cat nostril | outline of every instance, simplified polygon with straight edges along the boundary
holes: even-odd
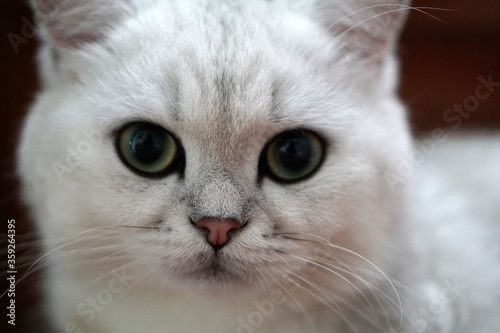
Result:
[[[236,221],[232,219],[205,218],[204,218],[196,224],[199,229],[208,229],[207,241],[213,248],[217,250],[221,248],[227,244],[229,240],[229,236],[228,233],[232,230],[237,230],[241,228],[241,225]]]

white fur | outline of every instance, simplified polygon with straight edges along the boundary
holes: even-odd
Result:
[[[499,215],[476,215],[478,206],[457,210],[453,200],[434,205],[434,196],[453,192],[454,177],[435,176],[432,157],[427,166],[394,190],[384,175],[398,172],[399,163],[407,158],[412,145],[403,109],[395,95],[397,68],[392,49],[407,8],[406,2],[383,6],[376,2],[283,1],[89,1],[84,4],[69,0],[53,10],[42,9],[44,1],[33,1],[37,12],[51,17],[40,29],[46,42],[40,55],[44,86],[26,122],[19,151],[19,168],[26,200],[37,220],[47,253],[46,295],[52,322],[62,332],[243,332],[251,330],[257,332],[396,332],[401,329],[406,332],[471,332],[470,327],[485,327],[474,332],[497,332],[494,311],[498,310],[498,296],[491,296],[500,274],[493,266],[499,255],[483,241],[472,249],[464,248],[491,234],[474,222],[475,217],[494,221]],[[132,121],[149,121],[164,127],[179,137],[187,157],[183,177],[175,173],[158,180],[140,177],[122,165],[114,145],[118,129]],[[327,143],[326,159],[316,175],[304,181],[283,185],[265,177],[257,182],[259,157],[266,143],[279,133],[294,128],[305,128],[318,132]],[[214,259],[214,252],[188,218],[195,216],[235,216],[249,221],[218,254],[225,271],[212,275],[199,268]],[[422,311],[446,283],[457,277],[466,281],[468,287],[456,300],[464,304],[458,310],[448,304],[441,314]],[[289,232],[305,241],[285,239],[273,232]],[[101,299],[92,317],[88,299]],[[157,226],[158,230],[124,228],[118,226]],[[452,224],[464,217],[458,236]],[[483,188],[484,200],[499,197]],[[497,208],[481,200],[485,210]],[[131,277],[120,283],[119,272]],[[461,266],[455,256],[465,260]]]

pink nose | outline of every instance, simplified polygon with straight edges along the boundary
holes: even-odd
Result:
[[[210,245],[215,249],[219,249],[226,245],[229,240],[229,231],[233,230],[237,230],[241,228],[241,226],[236,220],[229,219],[205,218],[200,220],[197,224],[198,228],[208,230],[207,240]]]

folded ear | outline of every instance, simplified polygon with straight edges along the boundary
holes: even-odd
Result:
[[[132,6],[130,2],[125,0],[31,0],[37,22],[40,27],[43,37],[52,47],[65,49],[72,48],[77,48],[84,44],[94,42],[105,36],[106,32],[110,29],[132,11]]]
[[[386,0],[382,2],[375,0],[366,0],[344,1],[340,2],[327,0],[318,0],[317,14],[322,24],[339,40],[345,51],[371,63],[380,63],[393,49],[410,8],[410,0]]]

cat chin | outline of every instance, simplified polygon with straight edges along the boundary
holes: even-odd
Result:
[[[198,268],[190,273],[182,276],[182,280],[189,280],[198,285],[203,289],[208,288],[226,289],[234,285],[245,285],[249,283],[248,278],[245,278],[243,272],[237,272],[231,269],[226,265],[215,259],[210,263]]]
[[[175,290],[181,292],[193,292],[211,297],[219,297],[242,292],[256,293],[263,290],[264,288],[257,278],[250,276],[243,276],[240,274],[236,274],[223,268],[217,268],[202,268],[192,273],[180,276],[169,276],[164,278],[163,285],[166,291]]]
[[[220,294],[226,292],[231,292],[242,288],[247,289],[253,289],[257,284],[258,280],[252,270],[236,264],[232,258],[211,251],[201,253],[195,258],[180,260],[167,259],[165,258],[150,262],[138,269],[137,275],[142,274],[146,271],[149,271],[153,278],[149,279],[148,283],[153,289],[162,286],[164,290],[193,291],[209,294],[213,293]]]

